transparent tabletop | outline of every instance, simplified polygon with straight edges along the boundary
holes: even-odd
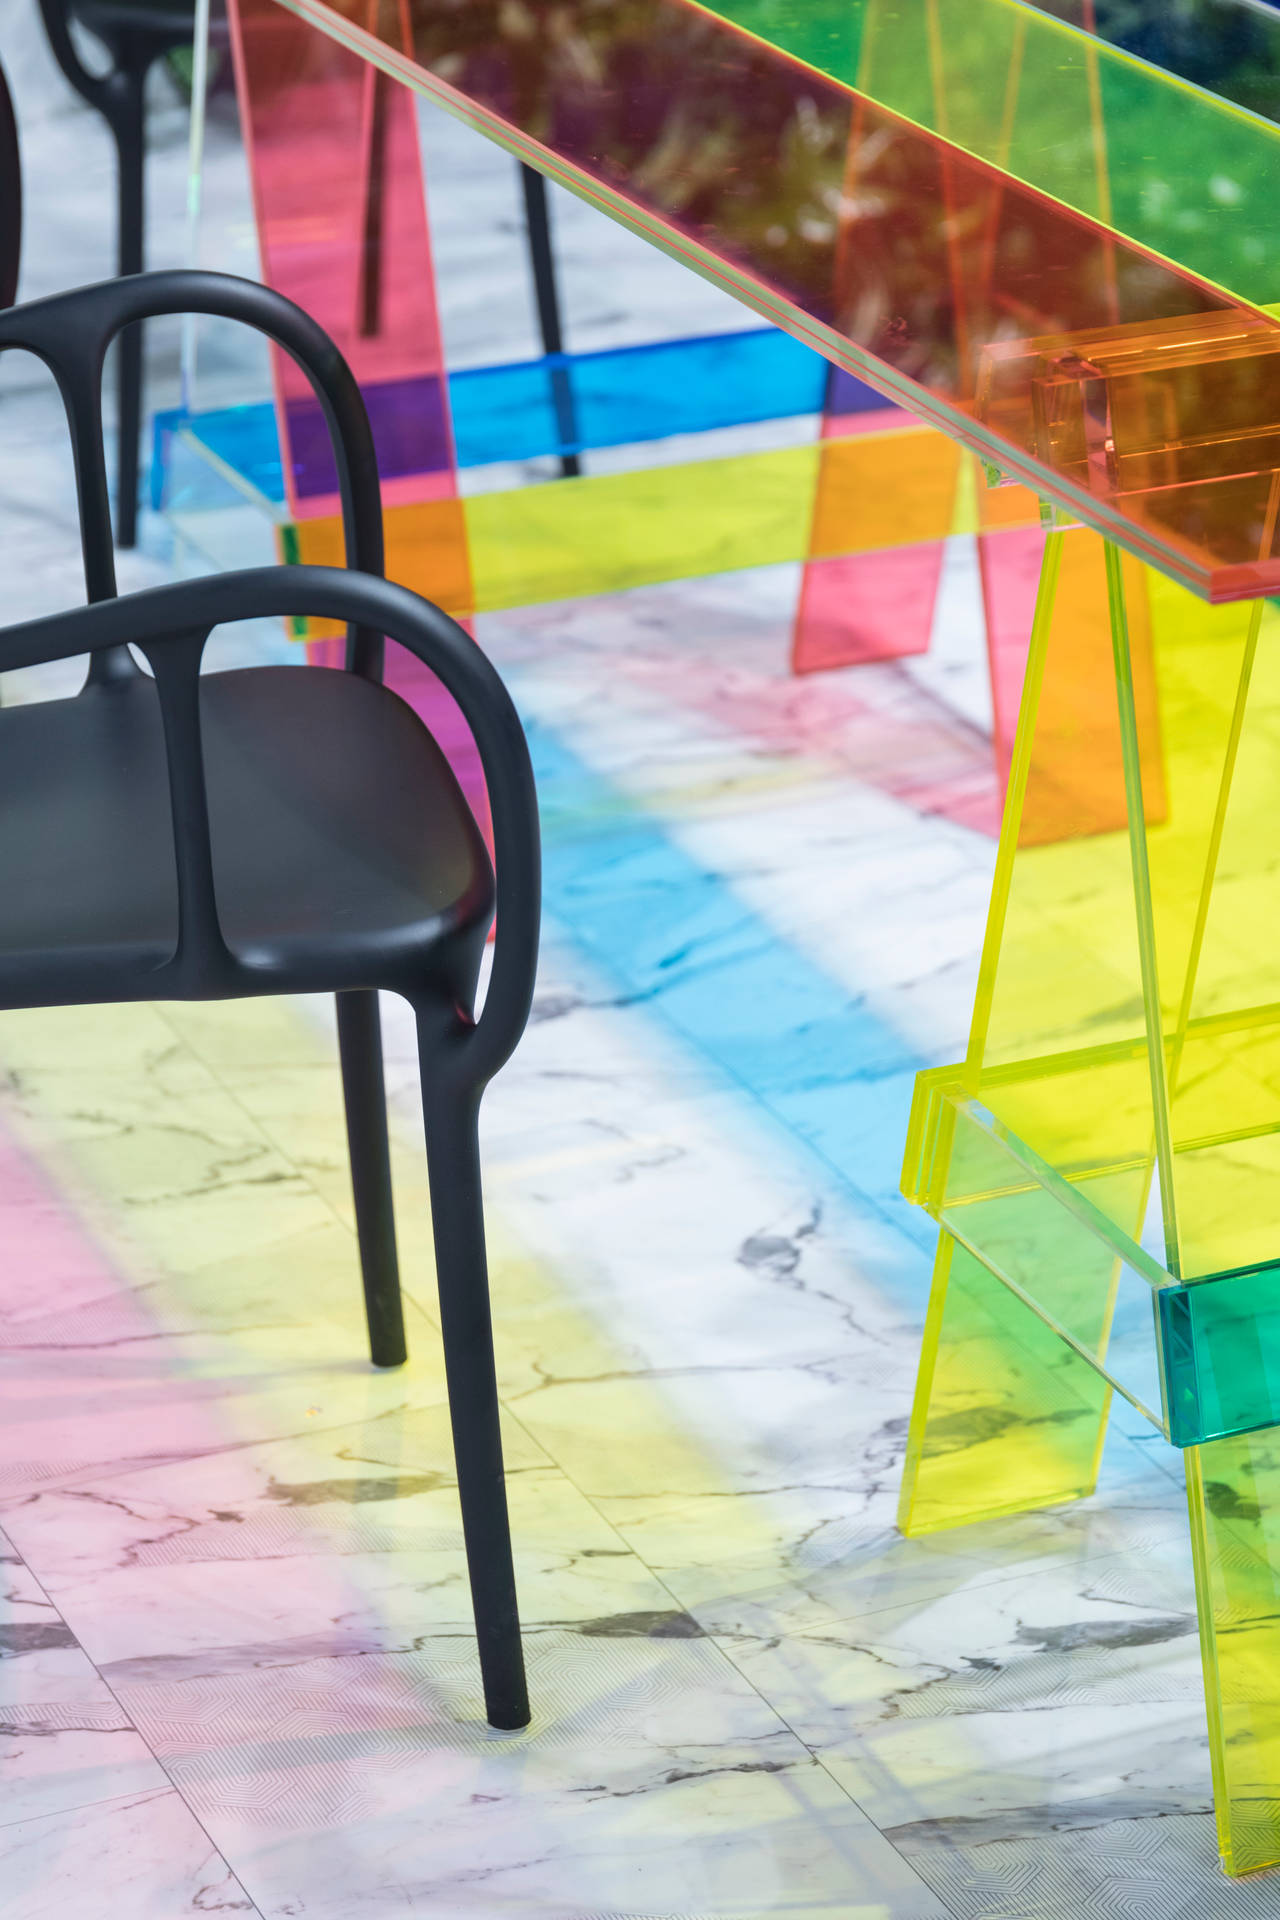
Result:
[[[1263,115],[1054,16],[1007,0],[723,0],[714,8],[676,0],[285,0],[281,4],[725,287],[762,314],[1076,516],[1211,599],[1227,601],[1280,590],[1280,323],[1267,309],[1280,287],[1266,216],[1280,184],[1280,130]],[[1248,97],[1237,60],[1231,87]]]

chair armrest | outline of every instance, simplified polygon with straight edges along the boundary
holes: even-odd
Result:
[[[508,1060],[525,1027],[534,991],[540,919],[540,844],[536,788],[523,728],[505,685],[479,646],[442,610],[401,586],[349,570],[295,566],[221,574],[170,584],[0,630],[0,672],[132,643],[153,659],[159,678],[168,649],[186,649],[220,623],[266,616],[317,616],[372,627],[392,637],[434,671],[455,699],[475,739],[488,792],[494,832],[497,929],[492,973],[479,1021],[460,1008],[455,1028],[459,1077],[483,1084]]]
[[[120,103],[120,86],[112,84],[113,75],[93,73],[83,62],[70,30],[68,0],[39,0],[45,31],[57,64],[72,87],[91,105],[111,121]]]

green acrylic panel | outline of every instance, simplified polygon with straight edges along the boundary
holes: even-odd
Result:
[[[946,1232],[1179,1448],[1280,1425],[1280,1260],[1180,1283],[1149,1251],[1122,1233],[1109,1216],[1115,1187],[1127,1170],[1083,1163],[1065,1176],[1043,1161],[964,1090],[962,1069],[949,1067],[922,1076],[903,1186],[909,1197],[925,1205]],[[1080,1066],[1097,1080],[1108,1064],[1096,1059]],[[1135,1172],[1149,1189],[1153,1176],[1150,1160]]]
[[[852,85],[858,71],[867,8],[865,0],[712,0],[706,10],[836,79]]]
[[[1270,241],[1273,208],[1280,188],[1280,132],[1273,120],[1063,21],[1009,0],[800,0],[713,0],[709,10],[1091,218],[1250,301],[1266,305],[1280,300],[1280,258]],[[1224,0],[1214,11],[1257,25],[1257,11],[1244,0]],[[1280,23],[1263,18],[1273,58],[1280,58]]]
[[[1150,1159],[1126,1168],[1082,1161],[1065,1176],[1034,1153],[979,1102],[966,1096],[959,1068],[921,1074],[904,1192],[926,1206],[941,1226],[1158,1428],[1168,1432],[1163,1403],[1159,1324],[1153,1310],[1153,1295],[1174,1282],[1162,1265],[1114,1224],[1117,1189],[1140,1216],[1153,1177]],[[1081,1070],[1098,1077],[1099,1062],[1080,1062]]]

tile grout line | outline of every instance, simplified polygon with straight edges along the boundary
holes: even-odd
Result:
[[[113,1794],[99,1800],[79,1802],[51,1813],[25,1815],[15,1820],[0,1819],[0,1834],[42,1820],[54,1820],[63,1815],[72,1815],[112,1805],[127,1804],[140,1804],[150,1800],[162,1798],[176,1790],[170,1785],[160,1785],[134,1794]],[[132,1731],[145,1741],[138,1729],[130,1727],[127,1731]],[[253,1913],[262,1920],[259,1910],[255,1908]]]
[[[68,1619],[55,1602],[35,1570],[10,1540],[18,1564],[27,1571],[40,1594],[58,1619],[72,1632],[76,1647],[83,1655],[127,1722],[129,1728],[142,1743],[168,1782],[168,1788],[154,1788],[155,1797],[168,1791],[175,1794],[207,1841],[214,1855],[225,1867],[237,1885],[248,1895],[240,1876],[174,1778],[165,1762],[156,1751],[114,1687],[74,1632]],[[261,1910],[254,1900],[251,1910],[255,1920],[264,1920]],[[108,1796],[112,1799],[131,1799],[143,1796]],[[85,1807],[106,1804],[100,1801],[82,1803]],[[80,1808],[62,1809],[73,1813]]]

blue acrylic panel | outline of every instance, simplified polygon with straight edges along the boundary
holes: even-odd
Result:
[[[882,397],[847,373],[832,373],[819,354],[771,327],[455,372],[448,380],[458,467],[554,456],[819,412],[824,407],[843,415],[886,406]],[[185,424],[214,456],[274,503],[285,499],[273,403],[264,403],[206,412],[186,421],[178,411],[156,415],[152,505],[160,507],[169,435]],[[395,458],[394,425],[409,401],[404,382],[365,391],[384,474],[404,471]],[[326,448],[298,479],[303,492],[330,491],[334,482]],[[422,403],[439,406],[433,383]],[[316,408],[316,432],[324,426]]]
[[[165,491],[171,469],[171,438],[180,428],[187,427],[209,453],[233,474],[240,477],[271,503],[283,503],[285,492],[274,404],[267,401],[210,411],[189,418],[181,409],[156,413],[153,423],[153,453],[150,476],[151,506],[158,511],[165,502]]]
[[[821,357],[779,330],[757,330],[680,340],[457,373],[449,380],[459,466],[469,466],[622,445],[820,411],[828,372]],[[551,375],[559,367],[567,371],[575,438],[561,439]]]

